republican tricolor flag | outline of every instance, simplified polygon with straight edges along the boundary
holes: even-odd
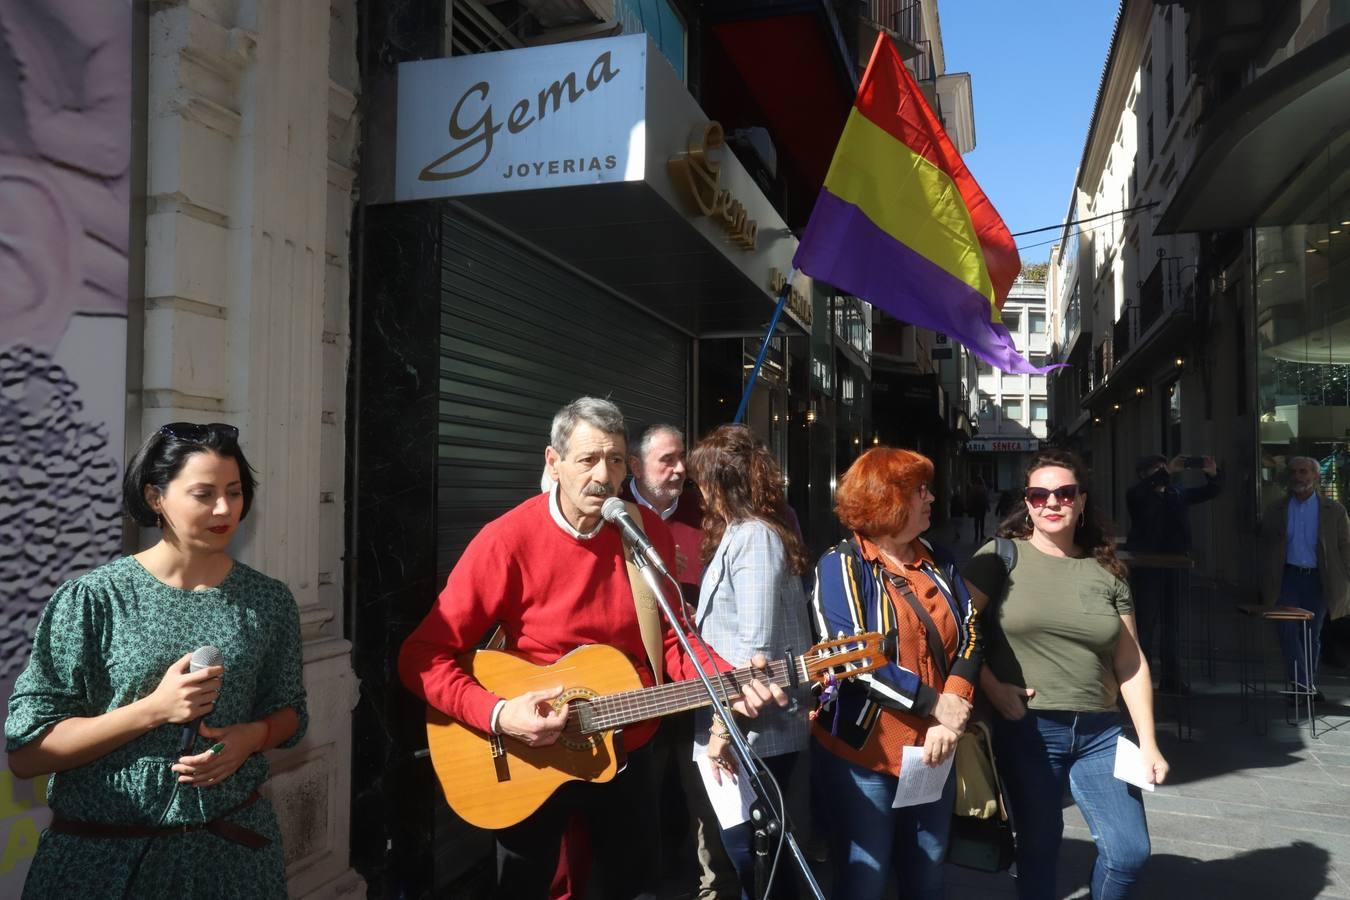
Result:
[[[1019,354],[999,312],[1022,263],[1009,230],[973,178],[888,37],[883,32],[878,40],[794,261],[796,269],[865,300],[902,321],[947,334],[994,367],[1012,373],[1044,373]]]

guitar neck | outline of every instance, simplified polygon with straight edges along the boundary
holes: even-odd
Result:
[[[694,679],[597,697],[577,706],[575,711],[581,731],[587,733],[616,729],[636,722],[711,705],[711,701],[700,680]],[[718,694],[734,700],[742,696],[742,688],[756,678],[771,680],[780,684],[790,683],[789,660],[774,660],[763,670],[748,667],[728,672],[709,674],[710,679]],[[806,664],[801,656],[791,656],[790,662],[799,682],[810,680]]]

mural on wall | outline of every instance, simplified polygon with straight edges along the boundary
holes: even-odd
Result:
[[[131,0],[0,0],[0,209],[22,213],[0,215],[0,716],[4,715],[14,679],[28,659],[30,638],[44,603],[62,582],[118,555],[122,538],[119,498],[125,398],[131,132]],[[14,780],[0,751],[0,896],[16,896],[46,820],[45,779]]]

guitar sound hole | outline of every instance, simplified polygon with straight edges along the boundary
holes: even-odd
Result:
[[[567,724],[559,738],[559,742],[569,750],[581,752],[591,752],[601,744],[601,734],[593,730],[593,710],[589,701],[597,696],[596,692],[584,688],[578,687],[566,690],[555,702],[555,707],[565,702],[570,704]]]

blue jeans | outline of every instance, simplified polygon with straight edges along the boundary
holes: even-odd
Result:
[[[1090,884],[1094,900],[1117,900],[1128,897],[1151,849],[1140,789],[1114,778],[1115,748],[1121,729],[1117,712],[1030,711],[1019,721],[996,720],[995,747],[1016,831],[1017,892],[1021,900],[1053,900],[1056,895],[1057,864],[1063,832],[1062,801],[1066,785],[1086,821],[1098,850]]]
[[[812,786],[827,827],[834,897],[864,900],[883,897],[889,873],[894,869],[902,897],[917,900],[944,900],[944,867],[955,796],[955,778],[950,776],[940,799],[930,804],[896,809],[891,807],[897,788],[897,778],[858,767],[814,743],[812,747]]]
[[[1307,625],[1311,630],[1311,661],[1304,660],[1303,623],[1279,623],[1277,627],[1288,680],[1307,686],[1315,686],[1321,647],[1321,631],[1328,614],[1328,608],[1323,599],[1320,575],[1316,570],[1305,572],[1286,567],[1282,576],[1280,604],[1297,607],[1314,612],[1315,618]]]
[[[762,886],[755,883],[754,827],[748,822],[721,831],[723,846],[728,857],[736,869],[742,885],[741,900],[750,900],[761,897]],[[775,900],[787,900],[795,896],[796,866],[785,846],[779,856],[771,897]],[[791,775],[799,754],[791,752],[765,758],[763,762],[778,784],[786,799]],[[765,878],[773,866],[774,855],[777,850],[777,840],[771,840]]]

